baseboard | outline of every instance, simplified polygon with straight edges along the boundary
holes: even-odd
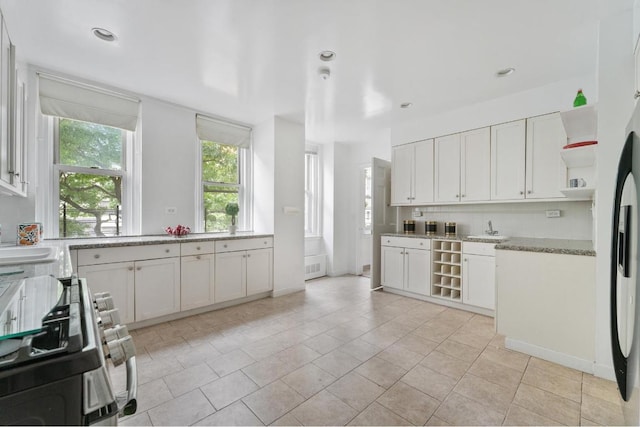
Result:
[[[509,349],[514,350],[567,367],[591,374],[594,374],[595,368],[595,362],[549,349],[525,342],[512,339],[507,337],[505,340],[505,347]]]
[[[298,287],[289,288],[277,290],[272,291],[272,297],[278,297],[289,294],[305,290],[305,286],[304,284]]]
[[[348,269],[345,269],[343,270],[327,272],[327,275],[330,277],[337,277],[351,274]]]
[[[615,374],[615,372],[612,366],[604,365],[595,363],[594,366],[594,375],[598,377],[604,378],[609,380],[616,381]]]
[[[490,317],[495,317],[495,311],[493,310],[473,306],[443,299],[414,293],[389,287],[380,286],[374,289],[377,289],[383,288],[384,292],[392,293],[440,305],[484,315]]]

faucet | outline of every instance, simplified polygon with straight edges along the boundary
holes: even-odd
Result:
[[[499,232],[497,230],[493,230],[492,223],[491,219],[490,221],[489,219],[488,224],[489,229],[484,231],[486,232],[485,233],[489,235],[498,235]]]

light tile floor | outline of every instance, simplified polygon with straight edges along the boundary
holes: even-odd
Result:
[[[612,382],[505,349],[503,337],[496,335],[492,318],[379,291],[370,292],[368,279],[354,276],[320,279],[307,283],[306,291],[275,298],[269,298],[133,331],[136,346],[139,380],[137,414],[119,420],[124,425],[511,425],[617,425],[623,423],[616,386]],[[113,369],[115,387],[123,387],[123,369]]]

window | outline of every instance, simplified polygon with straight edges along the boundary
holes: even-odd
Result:
[[[305,155],[305,236],[315,236],[320,234],[319,221],[319,210],[320,206],[319,191],[319,168],[318,153],[307,151]]]
[[[371,181],[371,167],[366,167],[363,174],[364,176],[364,206],[363,229],[363,234],[371,234],[372,210],[372,204]]]
[[[236,223],[239,229],[246,229],[245,218],[242,208],[247,203],[243,203],[244,195],[243,181],[241,177],[241,172],[245,163],[244,158],[246,154],[246,150],[237,146],[221,144],[210,141],[201,141],[204,220],[204,232],[214,232],[227,231],[232,220],[225,212],[225,208],[228,203],[237,203],[241,208]]]
[[[133,151],[134,133],[137,125],[140,101],[136,98],[92,85],[37,71],[39,104],[42,116],[49,116],[42,124],[52,148],[41,152],[40,162],[39,187],[45,191],[37,191],[36,218],[43,218],[45,237],[104,237],[134,233],[139,230],[139,207],[133,193],[139,193],[139,181],[134,181],[133,170],[139,168],[139,163],[129,154]]]
[[[237,203],[239,208],[236,224],[238,230],[251,230],[251,225],[250,150],[251,128],[197,114],[196,119],[196,128],[200,146],[200,172],[202,187],[200,206],[198,217],[201,230],[205,232],[218,232],[227,231],[231,223],[231,217],[225,213],[225,209],[228,203]]]
[[[59,205],[59,237],[81,237],[88,236],[95,237],[114,236],[123,234],[122,210],[123,180],[125,173],[125,150],[129,136],[129,132],[113,127],[57,117],[54,121],[55,165],[54,169],[58,188],[57,194]]]

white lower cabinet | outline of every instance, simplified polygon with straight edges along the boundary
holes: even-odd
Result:
[[[273,290],[272,260],[273,256],[272,238],[264,239],[243,239],[236,241],[222,241],[216,242],[215,266],[215,302],[218,303]]]
[[[183,256],[181,259],[181,288],[180,300],[181,310],[187,310],[209,305],[214,304],[214,269],[215,259],[213,254],[205,254],[201,255]]]
[[[135,321],[135,297],[134,293],[135,273],[134,262],[119,262],[115,263],[80,266],[77,269],[78,276],[86,279],[90,289],[94,294],[100,292],[109,292],[113,298],[114,306],[118,308],[120,314],[120,318],[123,323],[131,323]]]
[[[165,259],[160,259],[140,261],[135,261],[135,303],[136,321],[145,320],[173,313],[180,311],[180,258],[167,258]]]
[[[463,242],[462,289],[462,303],[493,310],[495,309],[495,244],[474,242]]]
[[[381,250],[381,280],[383,286],[411,292],[424,295],[429,295],[431,262],[430,239],[394,237],[383,236]]]

